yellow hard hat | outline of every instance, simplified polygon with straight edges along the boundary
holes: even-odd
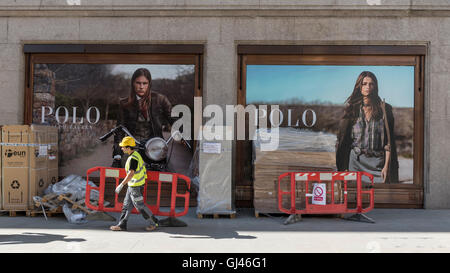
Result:
[[[132,137],[128,136],[127,136],[125,137],[124,137],[119,145],[121,147],[129,146],[131,147],[135,147],[136,145],[135,141]]]

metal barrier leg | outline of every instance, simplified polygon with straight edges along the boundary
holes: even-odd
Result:
[[[301,214],[291,214],[284,223],[284,225],[291,224],[298,222],[302,220]]]
[[[360,213],[358,213],[346,218],[342,218],[345,220],[353,221],[364,222],[371,223],[375,223],[375,221],[369,217],[364,214]]]

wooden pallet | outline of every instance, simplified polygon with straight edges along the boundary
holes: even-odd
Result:
[[[72,204],[71,210],[72,209],[78,209],[88,214],[89,214],[93,213],[85,207],[85,200],[74,201],[74,200],[70,198],[72,196],[65,194],[63,194],[58,196],[58,200],[61,201],[67,201]]]
[[[50,217],[56,217],[64,215],[64,214],[61,207],[58,208],[54,210],[46,211],[45,212],[45,216]],[[35,210],[31,210],[27,211],[26,216],[31,217],[35,217],[44,215],[44,212],[41,210],[37,209]]]
[[[59,195],[52,193],[40,198],[34,200],[37,210],[45,208],[46,212],[48,211],[52,213],[59,209],[62,211],[62,207],[65,202],[68,202],[71,206],[72,210],[76,209],[81,210],[87,214],[91,214],[93,212],[87,208],[85,204],[85,200],[75,201],[75,197],[70,194],[61,194]],[[99,205],[94,202],[94,205]]]
[[[206,218],[212,218],[216,219],[223,218],[227,218],[234,219],[236,217],[236,213],[226,214],[221,214],[217,213],[211,214],[205,214],[197,213],[197,218],[201,219]]]
[[[7,210],[5,211],[6,210],[2,211],[2,213],[6,213],[6,215],[8,215],[9,217],[24,216],[28,216],[26,215],[28,210],[16,210],[12,211],[14,210],[8,211]]]
[[[42,215],[43,215],[43,211],[38,209],[34,209],[30,210],[19,210],[3,211],[1,211],[5,213],[10,217],[16,217],[21,216],[32,217],[36,217]],[[54,217],[58,216],[63,215],[62,209],[60,208],[58,209],[49,211],[45,211],[46,216],[49,217]]]
[[[42,209],[43,206],[46,210],[46,211],[53,212],[59,209],[60,207],[57,201],[57,199],[58,195],[54,193],[50,193],[42,197],[43,198],[35,197],[33,199],[34,203],[37,209]]]
[[[81,210],[87,214],[91,214],[94,212],[85,207],[85,200],[81,200],[77,201],[74,200],[75,197],[70,194],[59,194],[51,193],[41,197],[34,197],[33,199],[35,207],[34,209],[14,210],[6,210],[0,211],[1,214],[9,215],[10,217],[23,216],[34,217],[44,215],[45,210],[45,216],[51,217],[55,216],[64,215],[62,207],[66,201],[71,205],[72,210],[76,209]],[[93,205],[98,205],[95,201]]]

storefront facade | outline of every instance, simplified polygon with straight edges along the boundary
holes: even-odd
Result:
[[[277,70],[290,66],[334,67],[337,72],[348,66],[361,66],[372,68],[410,67],[410,78],[404,81],[411,84],[410,92],[403,97],[409,104],[399,103],[393,107],[408,108],[412,131],[408,134],[413,152],[404,156],[410,159],[411,183],[407,185],[382,185],[375,189],[380,207],[423,208],[431,209],[450,208],[449,159],[450,146],[447,142],[450,114],[446,112],[449,105],[447,85],[450,81],[450,6],[442,1],[366,1],[261,1],[207,1],[125,1],[58,1],[6,1],[0,5],[1,87],[1,109],[0,124],[29,124],[48,116],[61,106],[58,121],[80,123],[72,110],[87,112],[90,108],[77,108],[73,104],[53,105],[54,109],[37,107],[41,112],[34,112],[36,93],[47,93],[36,86],[39,81],[35,74],[38,68],[44,75],[47,68],[61,72],[71,64],[111,65],[185,65],[184,69],[194,75],[185,82],[175,83],[160,81],[158,86],[166,88],[171,84],[179,84],[186,87],[187,97],[202,97],[203,108],[209,105],[217,105],[225,109],[227,105],[250,104],[252,66],[271,65]],[[252,207],[254,186],[251,178],[247,179],[246,173],[253,173],[244,166],[252,166],[251,158],[247,156],[250,150],[241,141],[233,141],[231,156],[224,157],[216,166],[227,179],[223,180],[232,191],[232,205]],[[95,124],[97,117],[102,122],[107,106],[98,107],[100,115],[95,115],[96,109],[91,109],[87,124]],[[389,104],[391,91],[384,93],[380,92]],[[200,156],[200,167],[207,165],[204,157]],[[306,95],[300,90],[297,97],[305,99]],[[349,89],[340,103],[351,93]],[[330,97],[340,96],[336,90]],[[105,118],[104,128],[110,128]],[[322,98],[312,96],[311,101]],[[221,164],[232,167],[220,168]],[[178,71],[178,76],[186,75]]]

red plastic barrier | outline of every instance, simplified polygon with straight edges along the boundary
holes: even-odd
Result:
[[[145,203],[155,216],[160,216],[179,217],[187,214],[189,207],[189,199],[190,195],[189,191],[191,182],[189,177],[180,174],[174,173],[150,171],[147,171],[147,178],[144,189],[143,195]],[[114,191],[115,197],[113,206],[104,207],[105,185],[105,181],[107,177],[116,179],[115,187],[117,187],[126,176],[126,172],[124,168],[101,167],[94,167],[87,171],[86,197],[85,198],[86,205],[89,209],[106,212],[120,212],[122,209],[123,203],[118,201],[118,195]],[[171,183],[171,194],[170,211],[161,211],[160,208],[161,193],[162,183]],[[157,183],[157,189],[158,187],[156,205],[151,205],[147,204],[147,190],[149,183]],[[98,187],[94,187],[88,184],[89,176],[95,172],[100,172],[100,181]],[[187,190],[186,193],[182,194],[177,193],[177,185],[179,179],[186,181]],[[99,191],[99,202],[97,207],[90,202],[91,191],[95,190]],[[178,213],[175,211],[176,207],[176,198],[184,198],[184,210]],[[134,208],[132,212],[136,214],[139,212]]]
[[[373,177],[371,174],[363,172],[286,172],[279,176],[278,183],[278,206],[280,211],[289,214],[332,214],[355,213],[366,213],[374,208],[374,200]],[[325,193],[331,194],[331,200],[330,204],[312,204],[308,198],[314,198],[314,193],[309,193],[310,186],[314,183],[325,183],[331,181],[331,189]],[[356,181],[356,209],[348,209],[347,186],[347,181]],[[296,209],[296,183],[305,183],[305,209]],[[334,185],[336,181],[341,181],[337,183],[344,183],[344,198],[343,203],[335,203]],[[366,175],[371,180],[370,189],[363,191],[361,177]],[[282,178],[289,177],[289,191],[283,191],[281,185]],[[290,199],[290,208],[283,208],[282,201],[283,195],[287,195]],[[362,195],[364,194],[368,194],[370,199],[369,202],[369,207],[363,208]]]

